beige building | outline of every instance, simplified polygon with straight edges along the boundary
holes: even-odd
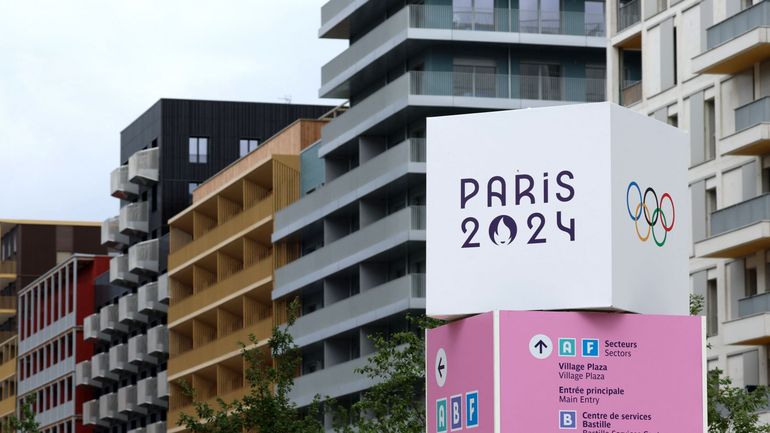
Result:
[[[708,366],[726,371],[736,385],[751,388],[769,382],[768,348],[770,341],[770,220],[770,57],[770,2],[745,0],[613,0],[608,6],[608,26],[610,41],[608,48],[608,93],[610,100],[689,131],[691,152],[689,177],[693,214],[693,246],[690,263],[691,291],[705,295],[709,341]]]
[[[183,430],[177,424],[181,412],[192,413],[191,401],[182,394],[178,381],[182,379],[193,385],[199,400],[215,403],[217,396],[227,401],[243,396],[249,389],[244,376],[246,370],[239,343],[249,343],[249,335],[255,335],[259,346],[264,346],[272,333],[273,325],[284,320],[281,312],[275,315],[271,295],[275,269],[297,254],[290,243],[273,246],[272,239],[274,213],[298,199],[300,190],[299,153],[319,139],[321,128],[326,122],[319,120],[298,120],[192,191],[192,205],[169,221],[171,239],[168,264],[171,299],[168,315],[170,354],[168,366],[168,379],[170,383],[170,403],[167,426],[169,431]]]

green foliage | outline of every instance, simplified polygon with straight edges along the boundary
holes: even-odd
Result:
[[[770,425],[759,423],[758,411],[768,406],[768,389],[764,387],[758,387],[752,391],[748,391],[745,387],[734,387],[729,377],[725,376],[719,368],[707,372],[707,409],[708,433],[753,433],[770,432]],[[690,315],[700,314],[705,305],[705,298],[701,295],[690,294]]]
[[[40,424],[35,419],[34,405],[35,401],[35,395],[31,394],[24,399],[19,410],[20,414],[19,417],[12,415],[9,422],[11,430],[21,433],[40,433]]]
[[[749,392],[745,388],[732,386],[731,380],[719,370],[715,369],[708,372],[707,388],[708,402],[708,433],[751,433],[770,432],[770,424],[759,424],[758,411],[767,406],[768,402],[768,396],[766,387],[759,387],[753,391]]]
[[[255,347],[258,342],[255,336],[250,335],[251,348],[242,344],[242,353],[247,362],[246,377],[250,390],[242,399],[226,402],[218,399],[217,407],[195,400],[195,390],[187,384],[182,384],[185,394],[194,399],[194,415],[182,414],[177,424],[195,433],[242,433],[244,429],[250,431],[277,433],[323,433],[319,398],[317,397],[309,409],[301,412],[288,397],[293,385],[293,379],[301,364],[300,352],[288,330],[295,323],[299,303],[295,300],[290,306],[287,327],[274,327],[272,337],[268,340],[267,348]]]
[[[367,365],[355,371],[378,383],[363,394],[361,400],[352,405],[349,411],[341,409],[337,419],[337,431],[344,433],[424,433],[426,424],[424,403],[425,365],[425,330],[438,326],[444,322],[422,316],[408,318],[410,329],[389,334],[376,334],[370,337],[376,351],[370,358]]]

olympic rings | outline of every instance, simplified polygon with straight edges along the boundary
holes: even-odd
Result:
[[[628,184],[626,195],[626,199],[627,211],[632,221],[634,221],[636,234],[640,241],[645,242],[652,236],[654,242],[658,247],[662,247],[666,242],[668,233],[674,229],[676,213],[673,199],[669,193],[664,193],[659,199],[655,190],[651,187],[646,188],[643,195],[641,188],[637,182],[633,181]],[[664,202],[666,199],[670,202],[671,216],[670,225],[666,214],[663,209]],[[630,197],[632,188],[635,188],[638,201],[633,212]],[[639,223],[643,216],[643,221],[647,223],[647,233],[643,236],[639,228]],[[659,221],[664,231],[662,240],[659,240],[655,228]],[[648,206],[648,197],[651,195],[653,201],[652,206]]]

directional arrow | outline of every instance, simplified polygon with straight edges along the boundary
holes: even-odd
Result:
[[[439,348],[436,354],[435,363],[435,369],[434,371],[436,382],[439,387],[443,387],[447,379],[448,371],[448,359],[444,348]]]
[[[548,348],[548,346],[543,340],[539,340],[534,346],[538,349],[540,354],[542,354],[544,350],[544,349]]]
[[[443,377],[443,370],[445,370],[445,366],[443,363],[443,359],[439,358],[437,369],[438,371],[439,377]]]
[[[528,349],[531,355],[537,359],[544,359],[548,358],[551,354],[553,350],[553,343],[550,337],[544,334],[535,334],[529,341]]]

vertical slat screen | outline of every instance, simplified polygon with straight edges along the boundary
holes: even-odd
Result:
[[[242,317],[239,316],[222,308],[217,308],[217,332],[218,338],[222,338],[238,330],[242,329],[243,325]]]

